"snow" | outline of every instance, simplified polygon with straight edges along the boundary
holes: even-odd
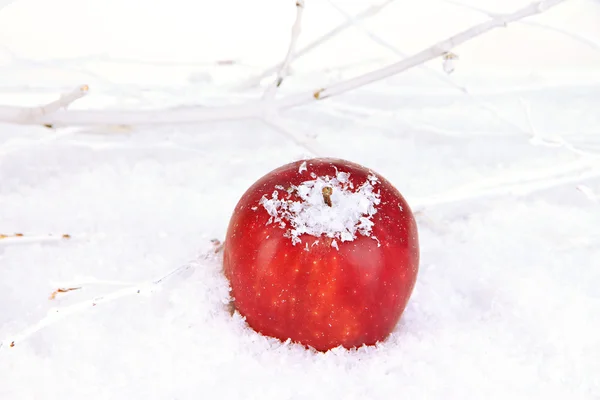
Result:
[[[265,173],[291,161],[306,158],[307,149],[272,127],[255,120],[126,129],[122,127],[66,128],[55,131],[40,127],[0,124],[0,234],[25,236],[0,239],[0,399],[348,399],[561,399],[596,399],[600,397],[600,113],[600,53],[555,32],[521,25],[501,30],[461,47],[450,78],[474,94],[468,97],[421,68],[328,100],[287,111],[280,117],[284,127],[324,155],[348,159],[373,169],[396,185],[416,213],[422,254],[416,287],[401,321],[389,339],[375,347],[317,353],[256,334],[228,310],[229,292],[212,239],[223,239],[232,210],[245,190]],[[261,98],[263,90],[234,91],[231,85],[261,71],[284,57],[295,9],[282,1],[248,2],[228,0],[191,10],[188,1],[176,0],[151,7],[139,1],[21,0],[0,9],[0,104],[40,104],[87,82],[91,93],[71,107],[143,109],[174,106],[232,104]],[[361,30],[352,30],[291,66],[295,75],[278,89],[287,93],[323,85],[393,61],[397,56],[373,44]],[[411,53],[480,19],[476,13],[434,14],[439,2],[398,2],[364,25]],[[599,42],[598,2],[574,1],[534,21],[552,23]],[[325,3],[307,1],[299,47],[342,20]],[[503,12],[525,3],[516,0],[508,2],[480,1],[476,5]],[[238,57],[245,62],[231,66],[204,65],[205,60]],[[361,2],[337,2],[356,14],[366,6]],[[446,75],[438,59],[426,66]],[[58,288],[81,288],[55,295]],[[542,49],[539,43],[552,43],[553,49]]]
[[[264,196],[260,199],[259,203],[271,217],[266,224],[277,223],[282,229],[286,229],[284,236],[289,237],[293,245],[303,242],[300,236],[307,235],[318,237],[324,236],[337,239],[343,242],[356,240],[357,234],[370,238],[374,224],[372,218],[377,212],[377,206],[380,202],[379,190],[375,189],[378,179],[372,173],[357,189],[349,179],[350,173],[338,169],[335,177],[323,176],[317,176],[312,180],[307,180],[298,185],[293,185],[282,194],[277,189],[271,194],[271,198]],[[302,162],[298,170],[307,170],[306,162]],[[335,240],[330,245],[339,249]],[[326,195],[331,204],[326,203]],[[290,199],[298,197],[297,202]]]
[[[298,172],[301,173],[304,171],[307,171],[307,167],[306,162],[305,160],[304,162],[302,162],[299,168]]]

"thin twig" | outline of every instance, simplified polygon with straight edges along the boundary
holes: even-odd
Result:
[[[264,115],[264,105],[261,101],[247,104],[217,107],[194,107],[182,109],[131,111],[77,110],[57,112],[34,120],[23,119],[23,111],[29,109],[21,107],[0,106],[0,121],[27,124],[42,123],[47,124],[78,125],[146,125],[184,123],[260,118]],[[565,0],[543,0],[531,4],[511,14],[501,15],[493,19],[474,26],[432,46],[408,58],[388,66],[357,77],[339,82],[328,87],[273,100],[271,106],[273,110],[280,110],[310,103],[337,95],[397,74],[444,54],[455,47],[497,27],[502,27],[509,23],[543,12],[563,2]]]
[[[501,27],[524,18],[544,12],[553,7],[561,3],[566,0],[543,0],[531,4],[510,14],[505,14],[499,15],[492,19],[474,26],[459,33],[424,50],[408,58],[384,68],[335,84],[328,88],[321,89],[313,93],[314,97],[318,99],[324,99],[388,77],[399,73],[437,57],[441,56],[459,45],[495,28]]]
[[[84,283],[108,284],[114,286],[125,286],[123,288],[64,307],[50,309],[45,317],[16,334],[10,335],[7,339],[0,342],[0,350],[13,347],[44,328],[62,320],[69,316],[98,305],[138,294],[150,294],[161,289],[163,284],[168,280],[174,276],[196,267],[196,263],[190,263],[179,267],[150,281],[127,285],[125,283],[99,280],[87,278]],[[67,289],[60,289],[56,292],[62,292],[82,289],[84,286],[81,281],[70,285],[60,285],[64,287],[70,287]],[[213,248],[202,255],[199,259],[208,259],[216,257],[217,252],[213,242]]]
[[[411,205],[415,210],[442,205],[488,197],[528,195],[537,191],[544,190],[567,184],[571,184],[600,176],[600,164],[597,159],[589,158],[583,158],[577,161],[538,170],[531,170],[508,173],[495,177],[487,177],[479,181],[463,185],[441,193],[420,198],[416,197],[410,200]]]
[[[469,97],[472,101],[488,111],[501,121],[521,132],[527,133],[520,126],[501,114],[495,107],[479,98],[465,87],[458,84],[446,75],[436,71],[424,64],[421,64],[416,67],[425,71],[442,82],[456,89],[461,93]],[[328,3],[371,40],[382,47],[388,50],[400,58],[406,58],[408,55],[382,38],[375,34],[360,21],[354,18],[332,0],[328,0]]]
[[[37,107],[23,110],[25,111],[21,118],[28,121],[35,121],[40,118],[51,114],[63,108],[67,108],[73,102],[88,94],[89,89],[88,85],[83,85],[67,93],[63,94],[56,100],[40,107]]]
[[[48,242],[66,240],[71,239],[71,235],[67,234],[63,234],[57,235],[53,234],[43,235],[33,235],[18,233],[13,234],[0,234],[0,245],[5,244],[11,244],[15,243],[20,244],[33,243]]]
[[[531,104],[521,97],[518,98],[520,102],[523,107],[529,129],[531,133],[530,143],[534,144],[538,144],[540,142],[545,142],[544,138],[540,135],[533,122],[531,114]]]
[[[589,186],[581,184],[575,188],[579,191],[587,198],[591,201],[596,204],[600,204],[600,195],[596,194],[594,190],[589,187]]]
[[[267,125],[279,133],[280,133],[292,140],[296,145],[303,148],[309,152],[313,156],[324,156],[324,153],[317,147],[319,147],[312,138],[306,135],[298,134],[288,128],[286,124],[282,122],[278,116],[274,115],[267,116],[261,120]]]
[[[521,24],[552,31],[571,38],[572,39],[586,45],[595,50],[600,52],[600,44],[593,41],[576,33],[564,30],[560,28],[535,21],[514,21]],[[487,15],[489,17],[494,18],[499,15],[499,14],[471,5],[452,0],[440,0],[442,1],[456,6],[461,7]]]
[[[292,58],[291,61],[298,59],[335,37],[352,26],[352,25],[349,21],[345,21],[319,38],[297,51]],[[282,67],[283,63],[279,63],[262,72],[261,74],[250,78],[238,85],[237,89],[244,90],[259,85],[262,80],[263,79],[277,72]],[[373,16],[396,0],[385,0],[371,6],[358,14],[354,18],[357,20],[365,19]]]
[[[535,146],[539,146],[559,148],[563,148],[576,154],[593,158],[598,158],[598,155],[581,149],[576,147],[561,136],[558,136],[550,140],[540,133],[534,124],[531,112],[531,104],[522,98],[518,98],[523,107],[526,120],[532,135],[528,142]]]
[[[295,52],[296,46],[301,30],[301,25],[304,8],[304,0],[296,0],[295,4],[296,6],[296,18],[292,28],[291,38],[287,53],[284,60],[281,64],[274,82],[268,87],[263,96],[263,100],[269,100],[275,97],[276,90],[280,87],[285,77],[288,73],[289,67]]]

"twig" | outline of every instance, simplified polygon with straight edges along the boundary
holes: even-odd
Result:
[[[538,144],[540,142],[545,142],[544,138],[540,135],[533,122],[531,114],[531,104],[521,97],[518,98],[520,102],[523,107],[529,129],[531,133],[530,143],[534,144]]]
[[[315,141],[306,135],[297,134],[289,129],[286,124],[282,122],[278,116],[275,115],[271,115],[262,119],[263,122],[270,127],[280,133],[292,140],[296,145],[303,148],[309,152],[313,156],[324,156],[324,153],[318,149],[318,145],[316,145]]]
[[[526,120],[531,132],[532,137],[529,139],[529,143],[535,146],[553,147],[557,148],[561,147],[576,154],[594,158],[598,158],[598,155],[581,149],[576,147],[571,143],[567,141],[561,136],[559,136],[550,140],[539,133],[534,124],[531,114],[531,104],[522,98],[518,98],[524,109]]]
[[[576,41],[580,42],[595,50],[600,51],[600,44],[597,43],[587,38],[573,32],[567,31],[557,27],[534,21],[514,21],[523,24],[555,32],[571,38]],[[441,1],[460,7],[464,8],[487,15],[489,17],[494,18],[499,15],[499,14],[471,5],[452,0],[441,0]]]
[[[522,195],[527,195],[535,192],[600,176],[600,163],[594,159],[583,158],[577,161],[539,170],[531,170],[505,174],[495,177],[489,177],[477,182],[460,186],[436,195],[432,195],[421,198],[413,198],[410,202],[412,207],[416,210],[429,207],[442,205],[488,197]]]
[[[67,234],[57,235],[52,234],[44,235],[27,235],[20,233],[16,233],[14,234],[0,234],[0,244],[4,244],[19,243],[23,244],[28,243],[34,243],[65,240],[71,239],[71,235]]]
[[[335,84],[328,88],[319,90],[314,93],[314,97],[318,99],[324,99],[388,77],[404,71],[413,67],[440,56],[450,51],[457,46],[474,38],[488,31],[498,27],[503,27],[508,24],[530,16],[544,12],[553,7],[561,3],[566,0],[543,0],[531,4],[510,14],[499,15],[492,19],[474,26],[432,46],[406,59],[381,69]]]
[[[287,53],[283,62],[282,62],[277,74],[276,78],[272,84],[268,87],[263,96],[263,100],[269,100],[275,97],[275,93],[277,89],[282,83],[284,78],[288,73],[289,66],[293,58],[296,46],[301,30],[301,25],[304,8],[304,0],[296,0],[296,18],[292,28],[291,38]]]
[[[161,285],[170,278],[185,271],[195,268],[196,263],[189,263],[181,266],[157,278],[150,281],[137,284],[128,285],[121,289],[64,307],[50,309],[47,315],[43,318],[20,332],[9,337],[0,343],[0,350],[13,347],[44,328],[62,320],[69,316],[98,305],[134,295],[139,294],[150,294],[161,289]],[[86,279],[87,283],[91,282],[101,284],[108,284],[118,286],[126,285],[124,283],[91,279]],[[213,242],[213,248],[204,254],[200,259],[207,259],[215,257],[218,252],[215,248],[215,244]],[[81,282],[77,284],[65,285],[60,286],[70,286],[71,288],[62,290],[63,292],[83,288]],[[60,288],[57,292],[61,292]]]
[[[183,109],[132,111],[77,110],[57,112],[53,114],[44,116],[36,120],[22,119],[23,107],[0,106],[0,121],[27,124],[38,123],[68,125],[146,125],[200,122],[256,118],[261,118],[264,113],[264,105],[260,101],[247,104],[217,107],[194,107]],[[493,19],[474,26],[432,46],[406,59],[375,71],[322,88],[306,93],[297,94],[274,100],[272,106],[274,110],[280,110],[313,102],[337,95],[394,75],[442,55],[455,47],[488,31],[507,24],[545,11],[559,4],[565,0],[543,0],[531,4],[511,14],[501,15]]]
[[[290,61],[293,61],[307,54],[311,51],[325,43],[352,26],[352,24],[346,21],[296,52]],[[244,90],[259,85],[261,80],[277,72],[282,67],[283,63],[279,63],[262,72],[261,74],[250,78],[239,85],[236,89]],[[361,20],[373,16],[392,3],[395,0],[385,0],[371,6],[355,16],[355,20]]]
[[[82,288],[80,287],[68,287],[66,288],[59,288],[53,292],[51,294],[49,297],[50,300],[54,300],[59,293],[66,293],[72,291],[80,290]]]
[[[600,204],[600,195],[596,194],[593,189],[586,185],[581,184],[575,188],[579,191],[587,198],[591,201],[596,204]]]
[[[526,133],[521,127],[509,119],[505,117],[492,105],[482,100],[472,93],[465,87],[458,84],[446,75],[436,71],[424,64],[419,64],[418,68],[427,72],[440,81],[456,89],[464,95],[468,96],[472,101],[492,113],[495,117],[517,130]],[[354,18],[343,9],[331,0],[328,0],[328,3],[369,38],[377,44],[393,53],[395,55],[402,58],[408,57],[408,55],[397,48],[369,30],[361,21]]]
[[[18,118],[25,122],[30,122],[34,123],[41,118],[49,115],[58,111],[62,108],[67,108],[72,103],[78,99],[85,96],[88,92],[89,88],[87,85],[83,85],[62,95],[56,100],[40,107],[28,108],[21,108],[21,114]]]

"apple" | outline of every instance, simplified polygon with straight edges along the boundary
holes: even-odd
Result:
[[[365,167],[345,160],[329,158],[315,158],[288,163],[270,172],[254,183],[241,197],[234,210],[227,230],[223,251],[223,268],[230,285],[233,307],[243,316],[250,327],[263,335],[292,341],[322,352],[337,347],[351,348],[375,344],[386,339],[394,329],[404,311],[416,281],[419,261],[419,246],[417,226],[411,209],[397,189],[380,175]]]

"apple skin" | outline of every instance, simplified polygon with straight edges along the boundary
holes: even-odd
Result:
[[[230,284],[234,308],[244,317],[251,328],[264,335],[303,344],[319,351],[325,351],[340,346],[348,349],[377,343],[386,339],[396,326],[412,293],[417,277],[419,261],[419,246],[417,226],[410,207],[396,188],[380,175],[365,167],[345,160],[329,158],[317,158],[297,161],[277,168],[256,181],[242,196],[235,208],[229,224],[224,245],[223,261],[224,273]],[[371,174],[379,179],[373,190],[379,192],[381,202],[376,206],[377,211],[372,217],[372,235],[378,239],[358,234],[353,241],[337,241],[337,248],[332,246],[333,238],[306,234],[299,236],[303,243],[294,245],[283,229],[276,223],[267,224],[271,216],[260,204],[261,197],[270,195],[278,188],[299,185],[311,179],[310,174],[335,176],[338,170],[350,173],[349,179],[356,187],[364,183]],[[304,161],[307,170],[299,172]]]

